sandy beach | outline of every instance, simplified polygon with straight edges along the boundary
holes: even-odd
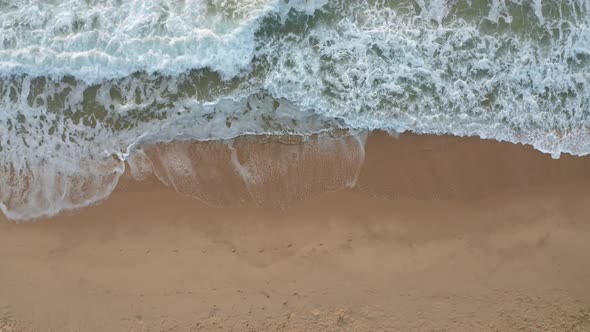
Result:
[[[590,331],[590,159],[563,155],[558,161],[527,146],[462,137],[405,135],[395,138],[380,132],[356,137],[317,138],[303,144],[284,138],[243,137],[231,142],[175,142],[144,147],[107,201],[88,208],[47,219],[18,224],[1,217],[0,226],[0,331],[497,331]]]

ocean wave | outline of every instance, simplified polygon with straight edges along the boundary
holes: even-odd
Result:
[[[63,0],[59,1],[8,0],[0,2],[0,209],[12,219],[30,219],[88,205],[109,196],[124,168],[124,163],[141,144],[179,140],[221,140],[243,135],[308,135],[340,129],[422,133],[480,137],[530,145],[557,158],[562,152],[582,156],[590,154],[590,0],[532,1],[508,0],[410,0],[398,1],[376,0],[278,0],[170,1],[166,0],[104,1]]]
[[[271,13],[282,16],[292,8],[311,13],[321,1],[246,0],[197,0],[175,1],[167,0],[97,1],[71,0],[61,1],[10,0],[0,2],[0,76],[23,74],[56,78],[72,76],[87,83],[97,83],[104,80],[126,77],[136,72],[157,73],[176,75],[192,69],[210,68],[228,79],[248,69],[255,49],[254,33],[258,30],[260,20]]]

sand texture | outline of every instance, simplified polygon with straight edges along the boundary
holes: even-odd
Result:
[[[113,194],[101,204],[53,218],[22,224],[0,220],[0,331],[474,331],[590,331],[590,159],[564,155],[557,161],[526,146],[468,138],[404,135],[396,139],[380,132],[352,137],[317,138],[301,144],[289,138],[244,137],[231,142],[175,142],[143,147]]]

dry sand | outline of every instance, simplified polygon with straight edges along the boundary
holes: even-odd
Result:
[[[590,331],[590,158],[564,156],[558,161],[524,146],[473,139],[407,135],[397,139],[378,133],[369,135],[365,152],[361,138],[317,139],[307,144],[283,144],[264,138],[240,138],[230,146],[222,143],[170,143],[145,148],[143,158],[135,161],[134,174],[146,178],[138,184],[127,174],[114,194],[105,202],[69,215],[19,225],[4,220],[0,221],[0,331],[477,331]],[[167,186],[163,185],[139,166],[147,163]],[[238,173],[232,160],[243,166]]]

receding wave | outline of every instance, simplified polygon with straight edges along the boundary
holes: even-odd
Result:
[[[55,1],[0,0],[0,209],[12,219],[29,219],[91,204],[110,195],[130,156],[140,154],[142,144],[178,140],[222,140],[244,135],[308,135],[344,129],[426,133],[471,136],[528,144],[557,158],[562,153],[586,156],[590,151],[590,0],[452,0],[341,0],[327,1],[281,0],[171,1],[167,0],[105,1],[71,0]]]

